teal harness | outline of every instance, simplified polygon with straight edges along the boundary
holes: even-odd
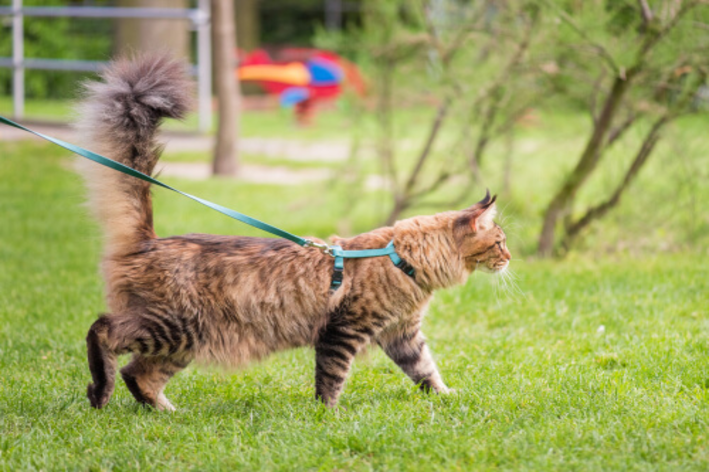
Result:
[[[343,250],[340,246],[334,245],[329,247],[327,253],[335,258],[331,286],[331,290],[337,290],[343,281],[344,273],[344,258],[364,258],[388,255],[395,266],[406,273],[409,277],[414,277],[416,271],[396,253],[394,246],[394,242],[392,239],[385,248],[380,249],[358,250]]]
[[[179,190],[123,164],[83,148],[29,129],[6,118],[0,116],[0,123],[28,132],[53,143],[99,164],[139,179],[175,192],[200,203],[227,216],[269,233],[296,243],[304,247],[315,247],[334,258],[334,266],[331,285],[332,291],[337,290],[342,283],[344,274],[344,258],[365,258],[389,256],[395,266],[413,278],[415,274],[415,270],[396,253],[393,239],[385,248],[360,250],[344,250],[339,246],[335,245],[331,246],[300,237],[261,221],[220,205]]]

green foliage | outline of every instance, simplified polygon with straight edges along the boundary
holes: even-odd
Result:
[[[557,89],[587,107],[593,123],[585,145],[580,150],[578,160],[572,171],[554,193],[544,213],[538,248],[539,255],[550,256],[567,250],[589,226],[615,208],[623,194],[634,181],[652,154],[667,124],[681,116],[702,109],[696,105],[698,96],[705,86],[709,64],[705,53],[709,38],[701,20],[709,15],[708,5],[703,2],[637,1],[624,0],[611,4],[604,2],[547,2],[548,14],[543,16],[547,24],[560,23],[560,41],[554,46],[555,58],[547,72],[556,76]],[[575,197],[595,173],[608,150],[639,128],[640,117],[653,122],[638,147],[632,152],[635,156],[616,186],[579,212]],[[572,43],[575,36],[579,44]]]
[[[628,31],[637,32],[642,24],[641,13],[637,2],[632,2],[612,0],[607,0],[605,4],[605,9],[610,15],[607,24],[609,33],[615,36],[620,35]]]
[[[369,105],[361,103],[358,136],[365,145],[376,149],[382,176],[387,180],[394,204],[385,223],[390,224],[400,216],[401,210],[420,203],[440,188],[448,186],[453,178],[479,181],[479,168],[491,146],[513,130],[516,120],[545,99],[545,78],[537,73],[533,50],[546,34],[537,24],[539,9],[535,4],[521,0],[497,4],[490,2],[421,2],[412,0],[372,1],[363,2],[361,23],[351,26],[344,32],[321,32],[315,43],[333,48],[354,59],[369,79],[371,96]],[[460,205],[469,195],[465,193],[450,198],[451,205]],[[425,121],[412,134],[410,124],[412,120]]]
[[[104,61],[110,58],[112,50],[112,20],[94,19],[81,19],[60,17],[56,18],[47,18],[25,17],[24,22],[24,58],[91,60]],[[92,75],[86,73],[33,70],[25,70],[25,86],[26,96],[30,98],[75,98],[78,89],[77,82]],[[4,17],[0,27],[0,57],[12,57],[12,27],[11,17]],[[12,69],[0,69],[0,95],[12,94]],[[24,2],[24,6],[67,6],[66,0],[29,0]],[[105,4],[109,0],[101,0],[90,4]]]
[[[299,46],[312,46],[315,32],[324,27],[324,19],[326,15],[326,3],[321,0],[259,0],[258,4],[260,28],[260,42],[266,46],[280,45]],[[360,21],[357,8],[360,1],[349,1],[342,13],[343,22],[347,23]],[[346,8],[350,5],[354,8]]]
[[[0,179],[0,261],[0,470],[422,470],[700,470],[709,468],[709,350],[706,305],[709,269],[699,254],[685,252],[642,259],[625,256],[572,257],[560,263],[512,259],[521,293],[506,291],[483,273],[474,275],[467,285],[438,294],[423,327],[446,381],[459,392],[454,397],[423,396],[376,347],[357,359],[338,410],[326,410],[313,400],[313,352],[308,349],[290,351],[231,374],[190,367],[169,383],[166,393],[179,409],[172,415],[138,407],[120,380],[111,403],[102,411],[91,410],[84,395],[89,378],[84,339],[88,327],[104,308],[98,271],[100,236],[81,206],[81,181],[67,169],[68,153],[46,144],[1,142]],[[180,188],[279,223],[296,232],[327,235],[338,215],[337,198],[318,198],[319,205],[289,205],[311,193],[323,197],[320,189],[267,187],[217,180],[201,182],[167,180]],[[164,235],[193,231],[250,234],[250,230],[175,195],[156,190],[157,232]],[[555,124],[569,133],[569,116],[558,116]],[[642,205],[666,215],[673,210]],[[706,123],[687,124],[701,131]],[[356,216],[362,227],[372,224]]]
[[[637,65],[648,36],[647,32],[658,33],[670,24],[681,4],[662,0],[647,2],[654,15],[652,21],[645,24],[639,2],[632,0],[609,0],[601,2],[577,2],[573,0],[541,1],[544,8],[540,19],[546,29],[554,31],[547,52],[549,60],[554,61],[558,69],[550,78],[554,86],[555,93],[561,94],[581,109],[588,109],[591,102],[609,88],[614,78],[625,73]],[[678,25],[665,34],[641,64],[642,74],[633,80],[633,86],[627,101],[628,110],[637,111],[639,101],[642,112],[655,111],[648,108],[667,106],[667,96],[661,88],[674,88],[673,80],[683,68],[694,73],[706,68],[706,49],[709,44],[709,35],[702,26],[709,18],[709,7],[700,6],[692,9],[680,19]]]

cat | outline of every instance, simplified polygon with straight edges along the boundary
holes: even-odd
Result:
[[[502,229],[494,223],[495,199],[488,192],[483,200],[466,209],[410,218],[351,238],[334,238],[332,242],[348,250],[383,248],[393,239],[397,253],[412,271],[403,271],[387,257],[345,259],[342,285],[332,290],[333,258],[323,252],[282,239],[196,234],[158,238],[153,228],[150,184],[85,160],[78,164],[88,186],[89,206],[102,225],[105,236],[102,270],[105,281],[108,312],[92,324],[87,336],[88,360],[92,378],[86,393],[93,408],[104,408],[114,391],[118,355],[132,353],[131,361],[119,371],[136,401],[163,410],[175,410],[162,391],[170,378],[193,361],[235,368],[279,350],[307,346],[315,347],[315,394],[325,405],[336,406],[355,355],[368,344],[377,344],[423,390],[448,394],[421,331],[422,317],[435,290],[463,283],[478,267],[489,272],[504,272],[511,258]],[[190,107],[192,86],[183,63],[163,54],[116,60],[101,74],[103,81],[87,83],[77,129],[93,150],[147,174],[152,174],[162,150],[154,138],[163,117],[182,118]]]

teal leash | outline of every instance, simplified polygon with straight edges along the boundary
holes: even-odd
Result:
[[[66,149],[90,160],[102,165],[139,179],[175,192],[187,197],[223,214],[237,220],[262,230],[289,240],[305,247],[314,246],[318,243],[302,238],[263,222],[220,205],[179,190],[134,169],[125,165],[83,148],[29,129],[6,118],[0,116],[0,123],[8,125],[26,131]]]
[[[182,195],[229,217],[274,235],[291,241],[304,247],[314,247],[335,258],[335,266],[331,288],[335,291],[341,284],[343,279],[344,263],[343,258],[363,258],[378,257],[388,255],[394,264],[410,276],[414,277],[414,270],[399,257],[394,248],[393,239],[385,248],[362,250],[344,250],[339,246],[331,246],[300,237],[276,227],[223,206],[184,192],[125,165],[91,151],[53,137],[48,136],[25,127],[4,117],[0,116],[0,123],[28,132],[99,164]]]

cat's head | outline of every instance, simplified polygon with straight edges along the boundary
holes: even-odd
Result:
[[[493,221],[496,214],[495,200],[496,196],[491,197],[489,191],[481,201],[466,209],[461,211],[454,224],[454,235],[466,269],[471,272],[478,269],[491,273],[502,272],[508,267],[511,255],[506,246],[506,237],[501,227]]]

